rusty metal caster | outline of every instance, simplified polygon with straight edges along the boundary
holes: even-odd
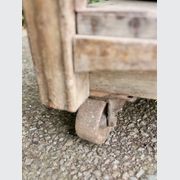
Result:
[[[126,101],[129,100],[131,101],[132,98],[123,99],[119,99],[115,98],[117,99],[100,100],[94,99],[88,99],[80,108],[77,114],[75,127],[77,135],[81,138],[96,144],[100,144],[104,143],[112,129],[116,126],[117,118],[116,116],[118,111],[122,108]]]

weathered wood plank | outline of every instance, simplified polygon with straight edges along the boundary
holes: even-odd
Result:
[[[61,47],[59,42],[60,38],[58,24],[58,19],[56,18],[57,14],[57,3],[48,0],[45,4],[42,0],[33,1],[27,0],[23,1],[25,15],[26,19],[28,34],[29,36],[32,55],[38,81],[42,103],[51,107],[58,107],[62,105],[60,101],[57,101],[61,98],[63,102],[66,97],[64,93],[60,96],[59,92],[63,91],[64,87],[64,84],[60,85],[60,84],[56,82],[63,82],[63,73],[61,63],[59,66],[59,61],[61,52],[60,51]]]
[[[156,99],[157,97],[157,75],[156,71],[131,71],[128,71],[124,72],[102,72],[90,73],[90,85],[91,95],[94,96],[99,97],[111,95],[112,96],[113,94],[117,96],[120,95],[125,95],[139,97],[145,98]]]
[[[125,1],[114,1],[116,2],[112,5],[110,0],[107,6],[100,6],[94,5],[90,8],[91,7],[77,11],[77,30],[78,34],[85,35],[99,35],[106,36],[127,37],[133,37],[142,38],[157,39],[157,24],[156,7],[155,3],[133,2]]]
[[[144,70],[148,71],[157,69],[156,59],[157,53],[157,49],[156,40],[152,40],[119,38],[106,37],[92,36],[84,36],[78,35],[75,37],[74,50],[74,56],[75,72],[90,72],[104,70],[114,71],[137,70]]]
[[[46,0],[46,3],[42,0],[24,0],[23,3],[28,30],[29,37],[30,41],[32,54],[39,86],[42,103],[50,107],[58,109],[72,111],[72,112],[76,111],[89,95],[89,81],[88,74],[83,73],[79,75],[75,74],[73,68],[73,60],[72,39],[75,34],[75,21],[74,4],[74,0],[56,0],[54,1],[50,0]]]

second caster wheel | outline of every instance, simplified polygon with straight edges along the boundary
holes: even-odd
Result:
[[[75,127],[77,135],[81,138],[89,141],[96,144],[100,144],[104,143],[112,129],[113,128],[108,126],[107,111],[107,103],[104,101],[97,100],[93,99],[88,99],[80,108],[77,114]]]

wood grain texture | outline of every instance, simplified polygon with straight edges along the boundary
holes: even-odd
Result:
[[[156,41],[154,40],[135,39],[129,38],[116,38],[108,37],[100,36],[102,37],[96,36],[87,36],[77,35],[75,37],[74,50],[74,54],[75,72],[90,72],[106,70],[112,71],[139,70],[144,70],[148,71],[157,69],[156,58],[157,60],[157,48]]]
[[[60,50],[61,48],[58,42],[60,39],[58,27],[58,19],[56,18],[57,14],[57,4],[48,0],[47,3],[43,3],[43,1],[39,0],[36,1],[24,0],[23,3],[24,10],[26,21],[31,50],[33,62],[34,64],[36,75],[39,87],[41,100],[43,104],[55,107],[60,105],[56,100],[60,98],[58,96],[54,97],[56,93],[53,89],[57,89],[55,90],[60,91],[65,87],[57,85],[56,81],[59,81],[59,76],[63,81],[63,73],[60,73],[57,77],[57,70],[55,75],[54,73],[54,69],[59,67],[57,65],[60,58]],[[61,99],[65,99],[65,95],[64,92],[61,96]],[[52,60],[54,61],[52,66],[48,67]],[[49,52],[52,52],[50,58],[49,56]],[[51,32],[53,32],[53,36],[51,36]],[[61,64],[60,67],[61,69]],[[54,77],[56,78],[51,78]],[[48,79],[49,76],[49,81]]]
[[[46,3],[42,0],[24,0],[23,3],[27,25],[28,33],[30,41],[31,50],[40,92],[41,99],[43,104],[50,107],[63,110],[67,110],[72,112],[76,111],[79,107],[89,95],[89,85],[88,74],[76,75],[73,70],[72,43],[72,39],[75,34],[75,23],[74,4],[74,0],[53,0],[46,0]]]
[[[144,98],[155,99],[157,98],[157,75],[156,71],[127,71],[125,72],[96,72],[90,73],[90,85],[91,95],[94,96],[98,97],[106,96],[111,95],[109,96],[116,95],[114,96],[123,95],[132,96]]]
[[[149,3],[141,1],[142,2],[124,1],[119,1],[108,1],[104,3],[97,3],[98,5],[92,5],[85,9],[79,10],[77,13],[77,30],[78,34],[85,35],[97,35],[119,37],[133,37],[142,38],[157,39],[157,24],[156,7],[156,3]]]
[[[59,11],[59,15],[60,19],[59,20],[61,36],[61,40],[63,56],[64,71],[66,88],[64,92],[67,92],[67,102],[68,108],[66,108],[70,111],[76,111],[79,107],[86,99],[89,95],[89,73],[75,74],[73,64],[73,50],[72,48],[73,38],[75,34],[75,28],[76,26],[75,21],[74,0],[59,0],[59,6],[60,10]]]

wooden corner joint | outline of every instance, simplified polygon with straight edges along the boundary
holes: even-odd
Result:
[[[87,5],[87,0],[75,0],[75,11],[83,10],[86,9]]]

